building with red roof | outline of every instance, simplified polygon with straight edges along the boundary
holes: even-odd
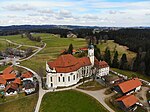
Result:
[[[21,78],[24,80],[29,80],[33,81],[33,74],[30,72],[28,71],[24,73],[21,75]]]
[[[6,96],[11,95],[17,94],[17,90],[18,86],[16,83],[11,83],[7,85],[5,89],[5,94]]]
[[[98,72],[98,75],[105,75],[109,74],[109,67],[107,63],[103,61],[101,62],[98,61],[96,62],[98,66],[95,66],[94,48],[93,44],[92,46],[91,44],[88,49],[88,55],[87,57],[77,58],[70,54],[67,54],[59,56],[57,59],[51,62],[47,62],[46,65],[47,77],[46,84],[48,88],[54,87],[53,88],[61,87],[65,87],[70,86],[76,84],[77,84],[78,81],[84,77],[88,77],[92,75],[93,71],[93,67],[99,68],[99,71],[101,71],[100,69],[104,69],[102,71],[103,72]],[[106,73],[105,67],[106,68],[108,68]]]
[[[122,97],[117,99],[116,100],[120,108],[126,111],[127,111],[134,106],[135,106],[135,105],[138,101],[138,99],[133,95],[126,95]]]
[[[16,74],[14,73],[10,74],[0,75],[7,81],[12,81],[16,78]]]
[[[81,47],[83,48],[79,48],[79,50],[84,51],[88,51],[88,48],[86,47]]]
[[[137,78],[133,78],[133,79],[123,82],[115,86],[114,89],[116,92],[123,94],[127,94],[128,92],[128,94],[133,92],[137,92],[139,89],[140,91],[140,89],[142,85],[141,81]]]
[[[3,70],[3,75],[8,74],[9,74],[15,69],[11,66],[8,67]]]
[[[19,85],[21,84],[21,79],[20,78],[17,78],[12,82]]]

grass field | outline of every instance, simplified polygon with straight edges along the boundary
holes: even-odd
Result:
[[[129,62],[131,62],[131,61],[136,55],[137,54],[133,52],[128,50],[129,49],[125,46],[120,45],[114,42],[114,40],[108,40],[107,43],[98,44],[97,47],[100,48],[100,49],[103,55],[105,50],[107,47],[110,49],[112,58],[113,58],[114,52],[116,49],[118,51],[119,57],[120,59],[122,55],[124,53],[126,53],[127,57]]]
[[[0,40],[0,51],[4,51],[6,48],[11,47],[16,48],[18,46],[11,44],[8,43],[8,42],[4,40]]]
[[[16,99],[15,101],[7,102],[9,103],[0,104],[0,112],[33,112],[36,105],[37,99],[37,94],[35,94],[33,95],[19,99]]]
[[[39,46],[42,44],[40,42],[32,41],[31,41],[27,38],[26,37],[22,38],[21,35],[12,35],[8,36],[0,36],[0,39],[7,39],[12,41],[13,42],[24,45],[31,45],[35,46]]]
[[[139,73],[125,70],[121,70],[116,68],[111,68],[112,70],[124,75],[128,76],[129,77],[137,76],[138,77],[145,80],[150,81],[150,77],[147,76]]]
[[[87,82],[77,87],[78,88],[86,90],[91,90],[92,91],[99,90],[105,88],[104,86],[100,84],[96,81],[91,81]]]
[[[56,92],[52,93],[48,93],[45,95],[44,95],[40,109],[40,112],[108,112],[98,101],[87,95],[83,93],[73,90],[67,90],[69,91]]]

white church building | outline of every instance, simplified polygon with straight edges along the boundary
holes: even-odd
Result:
[[[88,49],[88,55],[87,57],[77,58],[70,54],[67,54],[59,56],[55,61],[51,62],[46,62],[46,73],[47,71],[46,80],[46,84],[47,88],[67,87],[70,86],[77,84],[78,81],[84,77],[88,77],[92,75],[93,71],[96,70],[96,75],[99,77],[110,74],[109,73],[109,65],[104,61],[98,61],[94,56],[94,46],[92,45],[90,45]]]

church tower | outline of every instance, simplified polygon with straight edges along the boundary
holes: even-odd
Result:
[[[93,67],[94,65],[94,47],[91,43],[88,48],[88,57],[89,57]]]

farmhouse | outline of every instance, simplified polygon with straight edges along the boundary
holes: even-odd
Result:
[[[109,74],[109,67],[107,63],[105,62],[99,62],[95,63],[94,50],[94,46],[92,45],[90,45],[88,49],[88,55],[87,57],[77,58],[70,54],[62,55],[55,60],[56,61],[50,62],[46,62],[46,69],[47,75],[46,86],[49,88],[65,87],[70,86],[76,84],[77,84],[78,81],[84,77],[88,77],[92,75],[94,70],[93,67],[97,67],[94,65],[98,63],[98,68],[99,72],[96,74],[100,76]]]
[[[114,89],[116,92],[123,94],[130,94],[134,92],[138,92],[136,91],[140,90],[142,84],[138,78],[133,78],[133,79],[123,82],[115,86]]]
[[[135,106],[138,101],[138,99],[133,95],[127,95],[125,96],[124,96],[120,98],[116,99],[117,102],[120,108],[126,111],[130,110],[131,109]]]
[[[18,85],[14,83],[11,83],[7,85],[5,89],[5,92],[6,96],[11,95],[17,94],[17,91]]]
[[[29,80],[33,81],[33,74],[32,73],[28,71],[28,72],[23,73],[21,76],[22,79],[25,80]]]
[[[14,71],[13,67],[11,66],[8,67],[3,70],[3,75],[8,74],[9,74]]]

